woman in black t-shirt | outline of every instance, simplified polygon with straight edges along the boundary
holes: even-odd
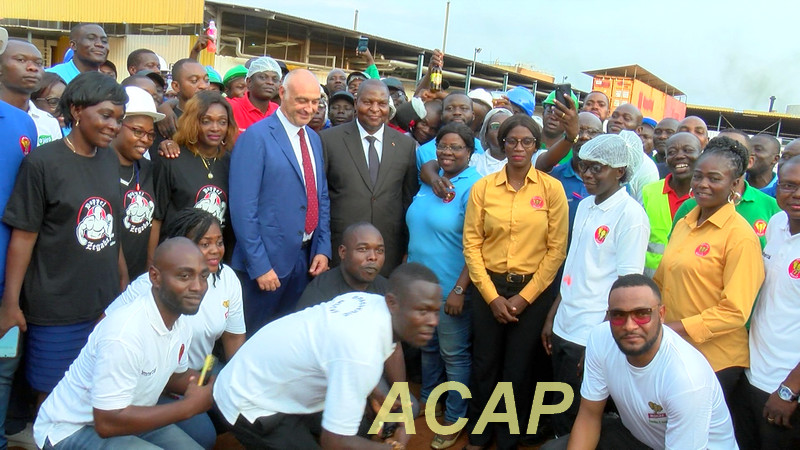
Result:
[[[31,386],[39,392],[48,393],[53,389],[80,351],[105,308],[128,282],[125,263],[119,239],[122,212],[118,178],[119,164],[116,154],[107,147],[119,131],[127,98],[125,91],[112,79],[98,72],[80,74],[67,87],[60,100],[59,108],[72,131],[67,137],[41,146],[23,160],[14,188],[2,218],[13,230],[7,258],[8,264],[5,290],[0,308],[0,334],[15,325],[27,331],[26,374]]]
[[[151,233],[159,234],[163,223],[166,228],[177,212],[186,207],[194,207],[207,211],[216,217],[222,225],[226,248],[233,249],[228,208],[228,176],[230,161],[230,151],[233,147],[238,130],[229,103],[216,91],[200,91],[187,103],[184,112],[180,118],[174,140],[181,148],[180,154],[174,159],[160,157],[155,161],[155,179],[156,206]],[[148,254],[152,255],[158,241],[151,239]]]
[[[110,146],[116,151],[120,164],[119,169],[119,180],[123,206],[123,215],[120,237],[124,251],[129,277],[134,279],[145,272],[148,266],[147,252],[155,204],[155,196],[152,163],[143,157],[153,142],[155,130],[154,123],[164,118],[163,114],[157,112],[152,96],[142,88],[127,85],[126,90],[129,100],[126,106],[126,113],[120,131]]]

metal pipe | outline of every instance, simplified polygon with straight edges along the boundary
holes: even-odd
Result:
[[[473,66],[469,65],[467,67],[465,78],[465,93],[468,93],[470,89],[471,81],[473,70],[472,71]]]
[[[424,66],[424,52],[420,52],[418,56],[416,71],[416,79],[415,77],[416,82],[419,82],[422,78],[422,74]]]
[[[450,0],[447,1],[446,10],[446,14],[444,28],[443,39],[442,50],[441,48],[442,53],[445,53],[447,36],[448,24],[449,20],[449,16]]]
[[[358,16],[359,12],[357,8],[355,11],[354,18],[353,30],[355,31],[357,30],[358,22]]]
[[[503,75],[502,91],[507,91],[508,85],[509,76],[508,72],[505,72]]]

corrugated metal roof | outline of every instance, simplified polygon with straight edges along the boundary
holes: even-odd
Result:
[[[707,111],[729,114],[739,114],[748,117],[758,117],[779,119],[800,120],[800,116],[782,113],[750,110],[736,110],[732,108],[726,108],[703,105],[687,104],[687,110],[692,109],[696,110]]]
[[[638,65],[630,65],[624,66],[582,72],[590,77],[599,76],[626,77],[638,80],[669,95],[685,95],[681,90],[662,80],[658,77],[642,67]]]

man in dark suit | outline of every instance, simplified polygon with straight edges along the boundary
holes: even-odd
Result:
[[[325,157],[325,171],[327,175],[331,206],[331,239],[333,248],[338,248],[342,241],[342,234],[347,226],[355,222],[366,221],[372,223],[383,235],[386,250],[385,261],[381,274],[388,276],[402,261],[407,249],[407,230],[405,224],[405,213],[418,188],[414,141],[384,124],[388,121],[390,100],[388,88],[378,79],[361,82],[356,103],[357,120],[323,131],[321,135]],[[338,255],[334,255],[333,265],[339,264]]]
[[[250,126],[238,139],[232,154],[230,173],[230,199],[231,217],[237,240],[231,264],[242,282],[244,309],[248,337],[269,322],[291,312],[311,277],[327,270],[331,252],[330,229],[330,205],[322,155],[322,144],[317,134],[306,125],[315,114],[319,100],[319,85],[313,74],[306,70],[295,70],[288,74],[279,90],[281,105],[276,113]]]

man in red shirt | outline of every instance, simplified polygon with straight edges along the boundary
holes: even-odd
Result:
[[[228,98],[239,130],[241,133],[251,125],[275,112],[278,108],[278,104],[272,101],[280,86],[281,78],[281,69],[279,65],[272,57],[260,57],[251,63],[246,76],[247,92],[245,96],[238,98]]]

